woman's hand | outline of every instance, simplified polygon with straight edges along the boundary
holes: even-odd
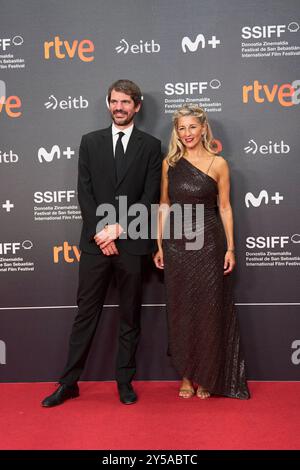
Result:
[[[164,269],[163,251],[162,249],[159,249],[155,255],[153,256],[153,260],[155,264],[155,266],[159,269]]]
[[[224,275],[226,275],[233,271],[234,267],[236,263],[235,260],[235,256],[233,251],[226,251],[224,261]]]

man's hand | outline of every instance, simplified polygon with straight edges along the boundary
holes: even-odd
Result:
[[[115,240],[121,235],[124,230],[119,224],[115,224],[111,225],[106,225],[100,232],[96,234],[94,238],[96,243],[100,248],[102,250],[108,246],[111,242]]]
[[[102,249],[100,248],[103,254],[106,256],[118,255],[119,254],[118,250],[114,241],[111,241],[106,247]]]

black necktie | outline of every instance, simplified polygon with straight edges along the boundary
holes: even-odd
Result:
[[[125,160],[125,155],[123,146],[122,141],[122,137],[125,135],[123,131],[118,133],[119,136],[116,144],[115,153],[115,160],[116,172],[117,180],[119,179],[122,173],[123,168]]]

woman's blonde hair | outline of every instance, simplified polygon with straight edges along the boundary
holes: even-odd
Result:
[[[173,128],[170,140],[168,151],[166,158],[167,162],[170,166],[174,167],[179,160],[184,156],[185,152],[185,148],[179,139],[177,131],[179,118],[183,117],[188,116],[196,117],[201,125],[206,125],[206,130],[202,139],[202,143],[205,149],[209,152],[215,154],[216,150],[213,144],[213,137],[211,129],[209,124],[207,118],[205,111],[201,108],[195,105],[186,105],[176,111],[173,116]]]

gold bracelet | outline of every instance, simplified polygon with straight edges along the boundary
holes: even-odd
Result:
[[[227,249],[227,252],[235,252],[235,249]]]

